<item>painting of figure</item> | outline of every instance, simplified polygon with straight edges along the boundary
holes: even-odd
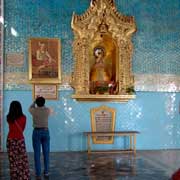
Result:
[[[60,47],[60,40],[55,38],[31,38],[29,42],[29,80],[33,82],[37,82],[39,83],[43,82],[58,83],[60,82],[60,54],[61,50]]]

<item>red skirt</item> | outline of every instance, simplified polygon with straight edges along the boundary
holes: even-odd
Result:
[[[29,180],[30,178],[30,172],[29,168],[28,157],[26,152],[25,143],[24,139],[7,139],[7,149],[9,161],[10,171],[11,180]]]

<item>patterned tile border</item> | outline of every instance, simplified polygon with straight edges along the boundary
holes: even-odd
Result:
[[[135,90],[138,91],[149,91],[166,92],[180,92],[180,76],[168,74],[135,74]]]
[[[135,90],[138,91],[146,91],[165,92],[180,92],[180,76],[168,74],[167,75],[159,74],[135,74]],[[28,74],[26,73],[18,73],[12,72],[14,73],[5,73],[4,77],[5,85],[5,90],[31,90],[32,88],[30,84],[28,82]],[[59,86],[59,90],[72,90],[71,86],[70,85],[71,79],[70,75],[63,75],[62,78],[62,84]]]

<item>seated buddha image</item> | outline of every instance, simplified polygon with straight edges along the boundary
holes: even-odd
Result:
[[[94,49],[94,54],[95,62],[92,66],[90,70],[90,93],[92,94],[96,94],[96,93],[101,91],[102,92],[107,92],[108,90],[108,85],[111,80],[111,74],[109,69],[104,61],[105,53],[105,52],[104,48],[100,47],[98,47]]]
[[[56,69],[57,64],[55,59],[51,56],[45,43],[43,42],[38,42],[38,46],[37,49],[32,56],[32,64],[33,72],[34,76],[40,76],[42,73],[45,76],[50,77],[57,76]],[[46,73],[48,74],[45,74]]]

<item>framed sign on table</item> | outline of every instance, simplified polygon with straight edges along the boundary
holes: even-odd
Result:
[[[40,96],[44,97],[45,99],[52,100],[57,100],[58,98],[58,94],[57,85],[55,84],[34,84],[33,87],[33,99],[37,99],[35,98]]]
[[[59,84],[61,81],[61,47],[60,40],[56,38],[30,38],[29,41],[29,79],[30,83],[39,83],[37,84],[44,83],[50,83]]]
[[[91,124],[92,132],[113,132],[115,128],[115,116],[116,110],[112,108],[110,108],[106,106],[99,106],[101,107],[93,108],[91,110]],[[112,144],[114,139],[114,136],[94,136],[92,139],[94,144]]]

